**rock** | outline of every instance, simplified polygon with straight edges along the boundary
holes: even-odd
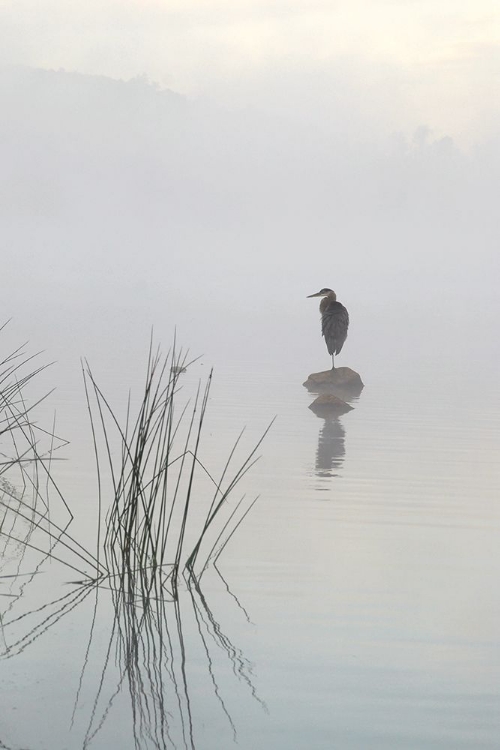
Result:
[[[352,410],[354,408],[341,399],[334,395],[325,393],[318,396],[309,407],[316,415],[324,417],[329,416],[338,416]]]
[[[303,384],[310,392],[317,393],[334,393],[339,391],[349,396],[355,396],[360,394],[364,386],[360,376],[357,372],[347,367],[340,367],[324,371],[310,374],[308,378]]]

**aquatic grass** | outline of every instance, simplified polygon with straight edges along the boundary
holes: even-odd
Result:
[[[0,574],[0,597],[5,604],[0,615],[1,658],[10,659],[25,651],[95,593],[95,604],[70,726],[78,725],[78,710],[85,706],[83,690],[92,673],[88,668],[95,649],[98,597],[106,590],[110,593],[114,615],[98,685],[85,722],[82,747],[88,747],[101,730],[116,699],[125,688],[129,691],[134,744],[137,748],[174,746],[180,740],[185,747],[195,748],[194,717],[188,662],[192,637],[187,639],[183,621],[187,611],[179,587],[189,594],[190,631],[198,633],[208,669],[208,679],[234,741],[238,738],[217,672],[230,669],[254,699],[266,709],[253,684],[252,665],[223,632],[200,588],[200,579],[211,563],[231,594],[217,566],[219,556],[256,501],[242,496],[233,506],[229,504],[237,485],[257,459],[256,453],[270,426],[247,457],[233,470],[244,432],[238,436],[217,480],[202,461],[202,445],[213,373],[196,387],[193,399],[184,398],[181,378],[193,362],[174,346],[165,356],[150,344],[142,393],[136,402],[129,393],[123,424],[99,386],[87,362],[81,363],[96,466],[96,546],[87,550],[70,530],[74,517],[54,478],[54,452],[67,443],[56,436],[56,421],[48,431],[34,422],[34,404],[25,397],[24,389],[36,373],[22,376],[22,368],[12,375],[13,361],[9,356],[3,391],[3,441],[11,443],[13,453],[0,479],[0,535],[9,543],[17,543],[14,574]],[[47,560],[61,563],[80,577],[67,582],[72,590],[24,611],[27,589],[44,569]],[[21,490],[5,476],[15,468],[21,478]],[[48,502],[55,489],[55,502]],[[32,568],[33,552],[38,563]],[[12,582],[21,582],[13,591]]]
[[[137,401],[129,392],[123,422],[101,389],[88,362],[81,361],[86,405],[89,417],[96,471],[96,542],[93,552],[86,548],[68,530],[74,517],[53,476],[54,452],[67,443],[56,436],[55,417],[50,431],[42,428],[33,419],[33,410],[43,399],[28,403],[24,393],[25,387],[45,366],[27,373],[21,368],[33,360],[20,347],[4,358],[0,372],[1,435],[10,440],[13,454],[0,464],[0,474],[15,467],[20,473],[22,488],[20,493],[4,480],[0,501],[3,514],[0,519],[0,534],[9,542],[17,542],[49,559],[63,563],[86,580],[108,579],[113,587],[141,591],[142,600],[176,597],[180,582],[188,579],[199,580],[210,564],[215,563],[256,500],[248,501],[245,495],[230,509],[229,501],[238,483],[258,459],[256,453],[271,425],[236,471],[232,470],[243,434],[243,430],[232,447],[219,479],[215,479],[200,458],[204,427],[213,375],[211,371],[205,383],[199,382],[192,399],[181,399],[182,377],[195,361],[174,344],[165,356],[151,338],[142,390]],[[49,497],[56,495],[55,511],[49,513]],[[63,522],[58,511],[65,508],[67,519]],[[207,492],[207,478],[214,489]]]
[[[97,493],[100,510],[97,537],[103,532],[103,556],[108,575],[124,584],[140,577],[144,596],[162,597],[167,589],[175,596],[183,573],[196,577],[205,571],[212,558],[220,554],[248,510],[236,521],[244,497],[224,522],[221,512],[237,484],[256,461],[256,453],[270,426],[233,476],[227,477],[242,435],[235,442],[218,481],[213,478],[200,459],[199,454],[213,374],[210,373],[204,386],[199,382],[193,402],[179,406],[180,376],[189,368],[188,353],[173,347],[164,355],[150,342],[142,397],[133,411],[130,393],[127,404],[125,422],[121,425],[115,411],[99,386],[87,361],[82,367],[96,463]],[[198,531],[201,509],[194,489],[201,472],[208,477],[215,489]],[[105,492],[104,481],[111,488],[112,496],[105,518],[101,517]],[[209,534],[220,520],[215,542],[207,542],[208,550],[199,562],[200,553]],[[186,548],[188,532],[197,534],[194,546]],[[205,493],[202,502],[207,506]]]
[[[41,523],[50,534],[49,511],[49,495],[56,485],[51,483],[51,463],[55,460],[54,453],[67,443],[51,432],[39,426],[33,419],[38,407],[51,393],[46,393],[39,398],[28,400],[25,395],[28,384],[51,364],[44,364],[32,367],[40,352],[31,355],[26,353],[24,344],[0,359],[0,509],[2,513],[0,533],[6,544],[14,542],[27,548],[32,534]],[[44,487],[41,480],[45,473]],[[6,327],[4,323],[0,332]]]
[[[13,543],[23,548],[19,564],[28,548],[42,555],[42,561],[48,558],[61,562],[80,574],[85,579],[89,578],[88,565],[94,570],[93,577],[99,574],[98,565],[87,552],[68,532],[68,525],[74,517],[53,476],[53,464],[58,459],[54,454],[68,443],[56,434],[54,416],[52,430],[43,428],[34,419],[41,403],[47,399],[51,391],[36,399],[27,399],[26,392],[28,385],[51,364],[44,364],[33,368],[33,360],[41,354],[27,355],[23,344],[0,360],[0,442],[2,459],[0,463],[0,508],[1,514],[0,535],[5,541],[5,553],[7,545]],[[50,496],[54,492],[67,513],[67,522],[60,525],[50,518]],[[70,561],[60,557],[62,551],[69,551]],[[55,546],[60,545],[60,553],[54,553]]]

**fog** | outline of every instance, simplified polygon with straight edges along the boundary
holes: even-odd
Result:
[[[156,85],[143,75],[127,81],[69,72],[4,65],[0,77],[3,114],[0,124],[2,176],[3,310],[32,335],[64,310],[64,324],[82,333],[95,316],[104,337],[110,319],[126,330],[136,327],[141,335],[153,324],[167,340],[177,325],[181,338],[199,351],[216,351],[221,339],[231,352],[235,345],[261,357],[281,342],[288,352],[300,340],[313,338],[311,305],[304,296],[328,284],[350,308],[360,338],[387,346],[395,320],[414,327],[423,352],[430,346],[427,330],[455,320],[468,349],[497,314],[496,284],[498,272],[496,189],[500,170],[500,144],[492,138],[480,140],[467,149],[457,147],[452,134],[435,134],[431,123],[422,123],[409,133],[391,127],[393,106],[381,82],[361,81],[347,65],[334,75],[288,75],[263,82],[261,98],[255,90],[244,107],[241,98],[232,107],[215,99],[186,97]],[[433,349],[440,349],[447,334],[444,328]]]
[[[30,382],[26,397],[47,441],[51,427],[63,444],[52,466],[58,489],[74,511],[74,539],[96,546],[97,507],[107,508],[113,494],[97,490],[95,454],[79,359],[87,356],[98,383],[129,436],[128,392],[132,389],[131,414],[138,408],[151,332],[166,350],[174,338],[198,360],[178,377],[183,405],[216,366],[199,453],[205,472],[193,479],[203,503],[210,476],[219,477],[243,425],[247,428],[237,449],[250,452],[276,414],[262,447],[263,459],[242,478],[242,494],[260,497],[223,556],[234,601],[218,580],[205,578],[210,597],[222,586],[215,626],[228,622],[238,637],[231,680],[247,660],[257,688],[241,700],[209,655],[207,691],[198,647],[182,649],[182,679],[163,703],[162,660],[151,646],[158,703],[127,699],[123,668],[117,689],[106,690],[87,630],[104,648],[111,610],[99,623],[94,610],[50,630],[43,600],[58,582],[50,572],[20,602],[39,596],[43,630],[30,631],[14,660],[5,634],[6,726],[0,746],[82,747],[104,727],[95,747],[124,747],[133,735],[137,747],[166,746],[145,722],[138,740],[136,716],[162,722],[178,701],[185,747],[188,743],[184,712],[204,749],[220,748],[243,727],[239,748],[381,748],[478,746],[496,749],[498,734],[498,598],[489,583],[500,567],[498,488],[499,243],[498,12],[490,0],[307,2],[303,0],[171,0],[0,1],[0,226],[2,269],[2,351],[7,354],[28,339],[27,353],[44,350],[35,363],[56,362]],[[334,364],[358,371],[366,387],[350,394],[340,417],[309,411],[316,394],[301,387],[308,374],[331,367],[321,334],[317,300],[305,296],[331,286],[350,313],[349,335]],[[16,557],[25,544],[14,537],[13,580],[0,571],[1,597],[21,569]],[[9,621],[2,615],[2,631],[22,621],[8,592]],[[113,696],[107,708],[96,710],[101,691]],[[116,451],[106,438],[102,466]],[[230,641],[220,649],[219,662],[234,652]],[[223,711],[207,701],[213,685]],[[180,682],[185,685],[186,711],[178,698]],[[51,523],[60,508],[51,496]],[[221,735],[217,717],[230,721]]]

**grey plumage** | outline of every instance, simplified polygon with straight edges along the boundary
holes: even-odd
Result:
[[[349,316],[347,310],[340,302],[336,301],[330,303],[322,313],[322,332],[330,355],[339,354],[345,342],[347,336],[349,321]]]
[[[332,358],[332,370],[334,366],[334,355],[340,353],[347,337],[349,322],[349,315],[347,309],[337,300],[335,292],[328,288],[323,288],[318,292],[308,297],[322,297],[320,305],[320,310],[322,322],[322,333],[325,339],[328,351]]]

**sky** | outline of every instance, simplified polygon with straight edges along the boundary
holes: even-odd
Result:
[[[381,338],[403,340],[410,328],[429,355],[466,338],[477,343],[496,327],[499,273],[497,188],[500,179],[499,96],[499,12],[493,2],[435,2],[254,0],[152,1],[0,0],[0,236],[9,261],[3,268],[5,308],[24,318],[27,337],[40,324],[39,340],[62,326],[67,337],[61,346],[80,345],[79,338],[108,323],[115,315],[114,332],[165,323],[166,339],[178,323],[195,351],[241,348],[242,330],[262,331],[244,342],[261,357],[286,332],[292,344],[284,350],[293,360],[297,341],[308,347],[310,327],[317,324],[317,309],[304,298],[324,285],[334,289],[353,313],[352,349],[378,357],[376,322],[393,328]],[[20,278],[27,287],[23,308],[18,306]]]
[[[61,0],[0,0],[0,59],[2,63],[72,71],[127,79],[141,75],[190,97],[207,97],[237,108],[258,105],[285,112],[296,106],[295,96],[324,97],[338,88],[343,101],[354,98],[381,127],[407,131],[424,124],[440,135],[448,135],[465,148],[493,135],[499,107],[497,94],[500,74],[500,10],[496,0],[235,0]]]

